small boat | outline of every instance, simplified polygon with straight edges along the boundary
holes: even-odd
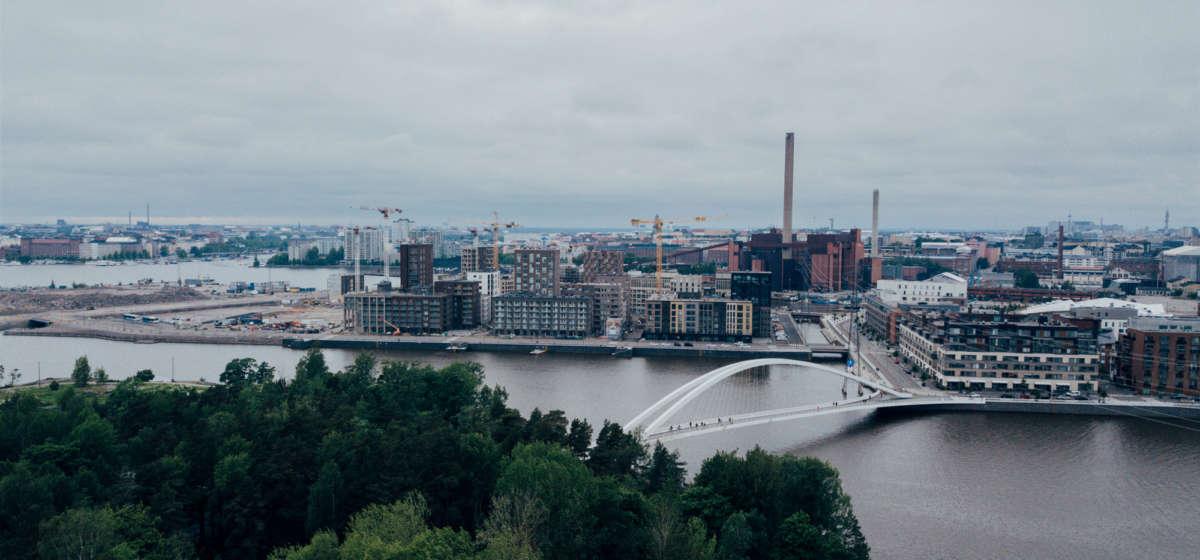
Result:
[[[611,356],[616,357],[633,358],[633,348],[630,346],[623,346],[617,348],[612,352]]]
[[[466,344],[452,344],[448,346],[447,345],[446,350],[452,352],[459,352],[468,350]]]
[[[529,353],[532,355],[540,355],[545,353],[548,352],[548,348],[547,348],[543,346],[542,347],[538,347],[534,349]]]

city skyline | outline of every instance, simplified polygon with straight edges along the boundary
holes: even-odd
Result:
[[[411,217],[430,224],[487,215],[492,209],[532,224],[620,227],[635,215],[727,214],[732,225],[778,225],[782,133],[796,132],[796,221],[798,227],[869,224],[870,192],[881,189],[885,227],[1014,228],[1077,215],[1133,227],[1158,225],[1166,207],[1183,223],[1200,212],[1200,116],[1195,65],[1200,46],[1190,24],[1200,18],[1196,5],[1039,7],[1033,19],[1027,6],[827,6],[782,5],[740,10],[670,4],[599,9],[479,4],[377,8],[351,5],[331,16],[315,8],[247,7],[232,24],[227,6],[204,4],[162,8],[81,5],[70,13],[35,4],[9,6],[4,25],[3,148],[0,220],[5,223],[122,216],[148,202],[164,217],[234,223],[346,223],[365,220],[356,206],[387,203],[411,210]]]

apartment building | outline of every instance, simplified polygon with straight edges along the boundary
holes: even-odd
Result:
[[[521,293],[499,295],[492,299],[493,315],[492,333],[499,335],[529,336],[578,339],[587,337],[591,331],[592,323],[591,299],[586,297],[560,297]]]
[[[556,249],[519,249],[514,252],[513,287],[513,292],[542,296],[556,296],[560,294],[560,251]]]
[[[990,389],[1005,390],[1090,391],[1098,388],[1101,361],[1097,345],[1098,321],[1077,319],[1069,321],[1045,318],[1034,321],[1011,322],[1001,318],[952,314],[908,312],[897,329],[901,354],[920,372],[930,374],[939,385],[949,389],[975,390]]]
[[[721,299],[701,299],[657,298],[646,301],[646,326],[643,334],[646,338],[655,339],[717,341],[738,341],[751,342],[753,334],[753,304],[748,301]]]
[[[1200,396],[1200,317],[1135,317],[1129,319],[1125,333],[1118,344],[1114,381],[1120,384],[1130,386],[1146,394],[1173,394]]]

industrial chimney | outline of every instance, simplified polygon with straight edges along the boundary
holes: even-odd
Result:
[[[879,189],[874,189],[873,194],[872,225],[871,254],[871,259],[879,258],[879,246],[880,242],[879,227]]]
[[[1062,281],[1065,277],[1064,262],[1064,228],[1062,223],[1060,221],[1058,228],[1058,255],[1057,253],[1058,261],[1058,280]]]
[[[792,224],[793,198],[793,178],[794,156],[794,134],[791,132],[787,132],[785,138],[785,158],[783,223],[782,240],[784,244],[789,244],[793,241]],[[790,253],[785,247],[785,254]]]

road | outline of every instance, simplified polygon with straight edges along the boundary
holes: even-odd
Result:
[[[860,345],[859,354],[866,368],[883,378],[895,388],[916,394],[939,395],[943,393],[934,389],[922,387],[919,379],[912,376],[905,372],[901,366],[895,363],[890,350],[878,343],[860,335],[859,340]],[[846,315],[829,322],[836,338],[848,344],[851,315]]]

